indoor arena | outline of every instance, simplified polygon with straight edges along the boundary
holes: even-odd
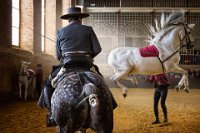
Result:
[[[200,133],[200,21],[200,0],[194,0],[75,0],[0,0],[0,14],[1,18],[0,31],[0,119],[0,133],[81,133],[195,133]]]

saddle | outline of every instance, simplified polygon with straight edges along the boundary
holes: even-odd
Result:
[[[33,76],[34,78],[35,73],[34,70],[30,69],[27,69],[28,75],[28,79],[30,80]]]
[[[95,64],[93,67],[89,69],[87,68],[74,68],[70,69],[63,67],[61,68],[55,77],[52,77],[51,85],[52,85],[55,89],[59,81],[60,81],[64,78],[66,78],[62,76],[65,74],[67,75],[65,76],[71,76],[69,75],[77,74],[77,72],[86,72],[88,71],[99,74],[101,77],[102,75],[99,71],[97,66]]]
[[[32,78],[32,76],[33,78],[35,74],[34,70],[30,69],[26,69],[28,70],[22,72],[20,75],[25,76],[27,76],[28,80]]]
[[[140,55],[143,57],[155,57],[159,55],[159,51],[157,49],[154,45],[150,45],[142,48],[139,48]]]

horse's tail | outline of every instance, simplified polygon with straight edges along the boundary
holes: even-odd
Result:
[[[82,103],[86,101],[88,98],[89,103],[91,107],[98,107],[99,105],[99,101],[97,96],[98,88],[92,83],[88,83],[83,86],[83,90],[81,94],[81,96],[85,96],[85,98],[75,107],[77,107]]]

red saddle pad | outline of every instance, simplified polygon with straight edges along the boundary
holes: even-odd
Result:
[[[159,53],[157,49],[154,45],[150,45],[142,48],[139,48],[139,51],[142,57],[154,57],[159,55]]]

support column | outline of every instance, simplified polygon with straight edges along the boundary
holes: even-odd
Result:
[[[61,14],[62,16],[62,11],[63,7],[62,4],[62,0],[56,0],[56,30],[60,29],[62,26],[62,19],[60,19]]]
[[[12,42],[11,39],[12,41],[12,29],[11,31],[12,27],[12,4],[11,0],[0,0],[0,19],[1,17],[0,26],[0,47],[7,47],[11,46]]]
[[[33,17],[34,13],[33,8],[33,1],[35,0],[21,0],[21,7],[20,14],[21,16],[20,21],[21,19],[20,28],[21,28],[20,33],[20,47],[26,50],[33,51],[34,36],[33,32],[34,34],[34,25],[33,20],[34,22]]]
[[[75,7],[75,0],[69,0],[69,7]]]
[[[70,5],[71,1],[72,0],[62,0],[62,7],[63,5],[62,10],[62,14],[66,14],[67,12],[67,8],[69,8],[71,4]],[[66,20],[62,20],[62,26],[66,26],[68,23],[68,21]]]
[[[34,45],[33,47],[34,53],[40,53],[42,52],[41,35],[41,13],[42,15],[41,10],[41,0],[34,0],[34,17],[33,15],[34,23],[34,39],[33,41]]]
[[[45,4],[46,8],[45,13],[46,11],[45,18],[45,36],[49,38],[45,38],[45,45],[44,49],[45,53],[55,56],[56,55],[55,53],[56,49],[55,51],[56,45],[56,0],[46,0],[46,6]]]

